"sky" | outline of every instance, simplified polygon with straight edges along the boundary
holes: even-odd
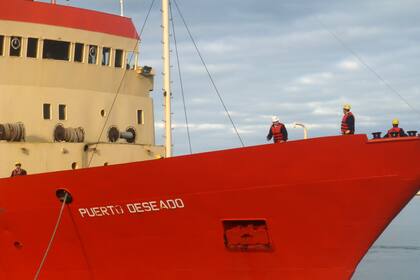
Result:
[[[289,130],[289,140],[302,139],[303,129],[293,127],[294,122],[304,123],[309,128],[309,137],[316,137],[339,134],[343,103],[351,103],[356,119],[356,132],[369,134],[376,131],[385,131],[390,128],[392,119],[397,117],[405,130],[420,130],[420,86],[418,82],[420,65],[420,18],[418,14],[420,0],[354,0],[350,1],[310,0],[240,0],[176,0],[213,77],[215,83],[246,146],[265,144],[272,115],[277,115]],[[173,15],[191,135],[192,153],[238,147],[242,146],[215,92],[183,25],[178,12],[174,6]],[[152,95],[155,105],[156,143],[164,143],[162,102],[160,0],[155,2],[141,38],[139,64],[153,66],[156,72],[155,89]],[[183,106],[176,59],[172,56],[174,151],[176,155],[189,153]],[[59,4],[69,5],[119,14],[119,0],[77,0],[65,1],[57,0]],[[138,30],[142,28],[151,0],[125,0],[125,15],[132,18]],[[174,44],[171,52],[175,54]]]

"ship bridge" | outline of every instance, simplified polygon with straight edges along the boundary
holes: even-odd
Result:
[[[73,7],[26,0],[0,1],[0,68],[2,72],[0,79],[0,147],[2,166],[7,166],[8,170],[0,170],[0,177],[8,176],[14,161],[20,161],[32,173],[101,165],[158,158],[163,154],[163,148],[155,146],[153,102],[150,93],[153,89],[153,68],[138,65],[139,36],[131,19],[115,15]]]

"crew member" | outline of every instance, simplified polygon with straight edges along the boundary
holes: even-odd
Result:
[[[288,140],[288,135],[287,130],[284,124],[279,122],[279,118],[277,116],[273,116],[272,119],[272,124],[270,128],[269,132],[267,136],[267,141],[270,141],[273,137],[274,143],[279,143],[284,142]]]
[[[26,170],[25,170],[21,168],[21,164],[20,162],[16,162],[15,164],[15,168],[12,172],[11,177],[19,176],[23,176],[27,175],[27,174]]]
[[[387,134],[383,137],[385,138],[392,137],[406,137],[407,135],[402,128],[399,127],[399,121],[398,119],[394,119],[392,122],[392,128],[388,130]],[[394,134],[395,136],[392,135]]]
[[[350,113],[351,107],[351,105],[349,104],[345,104],[343,107],[343,111],[344,115],[342,119],[341,127],[341,131],[342,135],[349,135],[354,134],[355,130],[355,118],[351,111]]]

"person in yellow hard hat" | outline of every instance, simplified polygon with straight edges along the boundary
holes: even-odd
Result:
[[[399,121],[398,119],[394,119],[392,122],[392,128],[388,130],[387,134],[383,137],[385,138],[392,137],[406,137],[407,135],[402,128],[399,127]]]
[[[349,104],[345,104],[343,107],[343,111],[344,115],[342,119],[341,126],[341,131],[342,135],[349,135],[354,134],[355,130],[355,118],[351,111],[350,113],[351,107],[351,105]]]
[[[12,171],[11,176],[12,177],[19,176],[23,176],[27,175],[27,174],[26,170],[25,170],[21,168],[22,164],[20,162],[16,162],[15,165],[15,169]]]

